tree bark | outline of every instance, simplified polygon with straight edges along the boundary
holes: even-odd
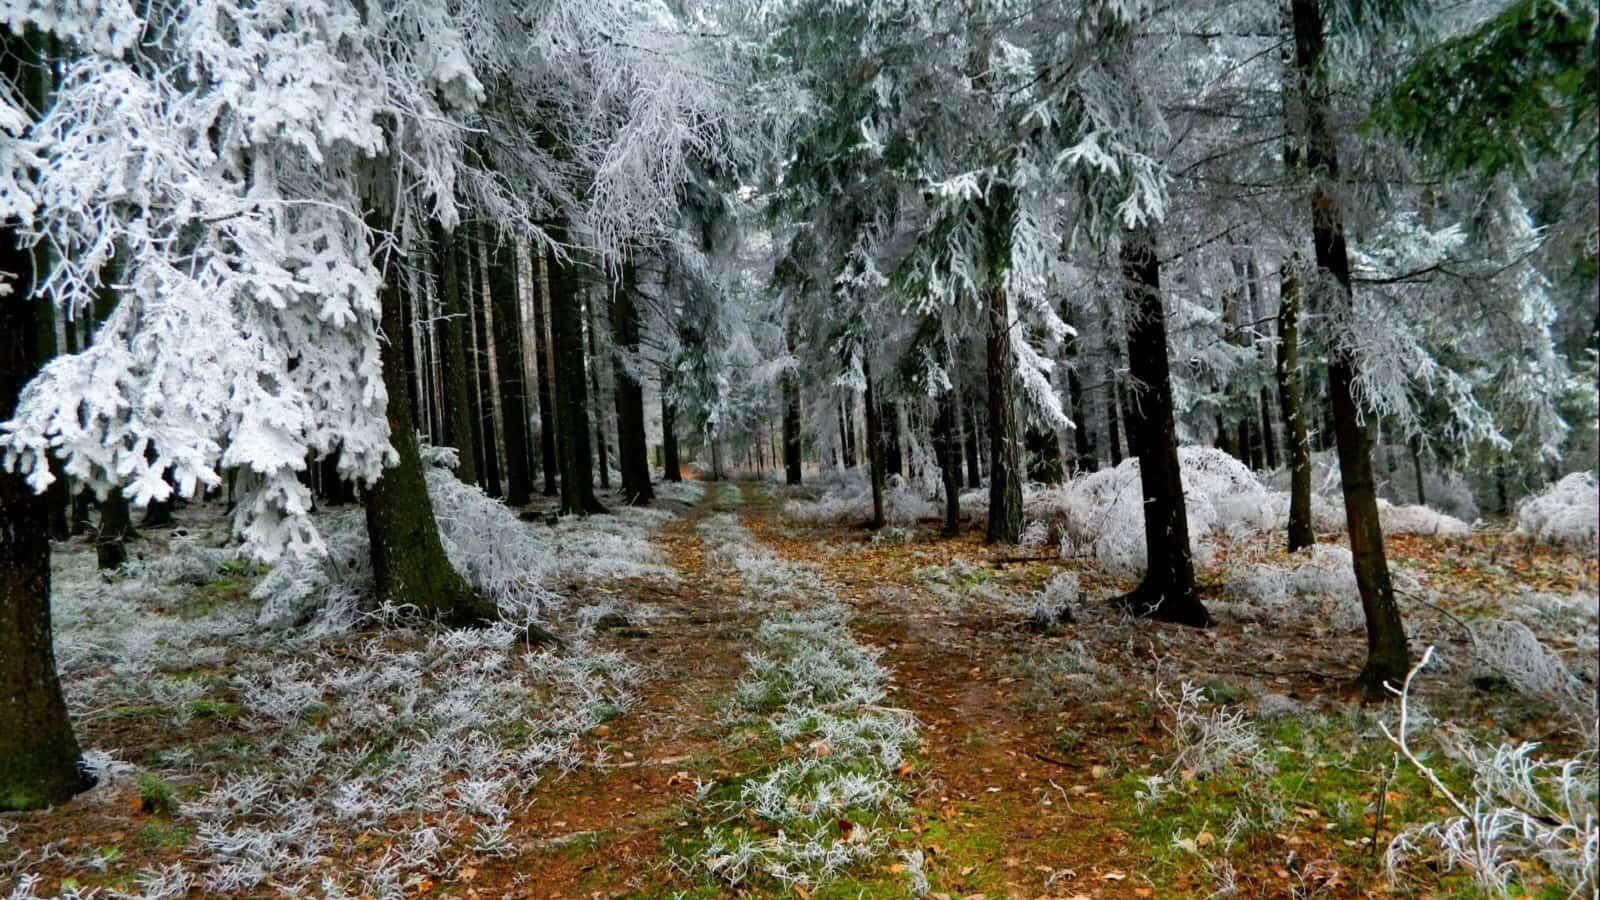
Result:
[[[1297,262],[1292,259],[1286,261],[1281,283],[1281,300],[1278,318],[1279,340],[1275,371],[1281,414],[1284,424],[1291,479],[1290,504],[1287,538],[1289,553],[1314,546],[1315,538],[1311,515],[1312,454],[1303,408],[1303,392],[1298,353],[1300,290],[1295,270]]]
[[[516,248],[509,235],[501,234],[489,252],[489,270],[497,378],[505,456],[504,484],[506,505],[517,507],[526,505],[532,497],[532,486],[529,433],[521,338],[522,329],[517,278]]]
[[[1417,499],[1416,504],[1426,506],[1426,496],[1423,465],[1421,454],[1421,435],[1412,435],[1408,441],[1408,447],[1413,465]]]
[[[433,271],[437,280],[436,287],[444,308],[444,322],[440,332],[445,414],[444,423],[446,441],[458,451],[459,461],[455,475],[466,484],[477,485],[479,481],[477,461],[478,450],[472,417],[468,378],[468,353],[466,343],[466,324],[470,311],[463,298],[462,275],[458,266],[457,239],[435,221],[430,223],[431,241],[434,257]]]
[[[477,419],[481,438],[483,487],[486,495],[499,498],[503,496],[499,447],[500,440],[495,418],[495,371],[491,324],[493,319],[491,304],[485,301],[482,285],[487,284],[486,257],[481,251],[482,228],[474,228],[469,232],[473,237],[465,248],[475,276],[468,279],[472,294],[471,305],[475,313],[472,323],[476,376]]]
[[[416,439],[407,386],[405,335],[399,267],[395,260],[380,260],[384,273],[381,301],[383,334],[380,350],[385,388],[388,393],[386,410],[391,440],[399,459],[365,490],[365,513],[377,601],[412,607],[450,624],[461,625],[498,620],[496,605],[476,594],[450,563],[439,536]],[[381,228],[383,219],[374,215],[369,223]]]
[[[1014,362],[1011,344],[1008,298],[999,283],[986,288],[986,362],[990,455],[990,504],[986,538],[990,543],[1015,544],[1020,539],[1023,518],[1018,431],[1012,392]]]
[[[892,400],[882,400],[880,410],[886,472],[905,477],[905,466],[900,435],[900,405]]]
[[[1078,369],[1079,349],[1079,339],[1074,326],[1070,304],[1062,302],[1063,319],[1072,330],[1066,339],[1064,350],[1067,359],[1066,372],[1070,397],[1070,409],[1073,422],[1073,468],[1079,471],[1092,472],[1098,469],[1098,457],[1088,419],[1088,406],[1085,401],[1082,377]]]
[[[783,455],[787,485],[800,485],[802,481],[801,405],[798,374],[791,370],[782,376],[783,408]]]
[[[624,264],[622,281],[615,292],[610,310],[615,352],[614,363],[614,389],[617,420],[617,445],[623,503],[646,506],[654,500],[654,494],[650,477],[642,385],[634,375],[629,363],[636,365],[641,337],[638,307],[636,302],[637,276],[633,261]]]
[[[966,470],[966,482],[969,489],[979,489],[981,485],[979,428],[970,398],[963,394],[958,398],[963,416],[963,430]]]
[[[880,411],[877,402],[869,352],[863,352],[863,368],[865,380],[865,408],[869,478],[871,482],[873,509],[869,526],[873,529],[881,529],[886,523],[884,507],[885,452]]]
[[[555,477],[562,467],[555,448],[555,392],[550,383],[551,361],[554,357],[550,353],[550,283],[549,256],[541,249],[533,264],[539,268],[534,277],[538,291],[533,299],[533,317],[534,375],[539,381],[539,465],[544,471],[544,496],[557,496]]]
[[[663,442],[662,451],[664,480],[675,483],[682,481],[679,447],[675,428],[676,408],[670,397],[671,382],[669,369],[663,367],[661,374],[661,394]]]
[[[584,515],[607,512],[594,493],[588,406],[588,384],[585,369],[586,354],[583,330],[584,312],[572,260],[554,260],[549,270],[551,305],[551,345],[555,353],[556,425],[558,436],[557,454],[561,464],[561,513]],[[565,239],[564,226],[550,226],[551,236],[560,242]]]
[[[1195,584],[1173,410],[1165,321],[1154,235],[1147,226],[1125,232],[1121,254],[1128,309],[1128,355],[1130,376],[1139,393],[1129,409],[1129,436],[1138,456],[1143,501],[1148,569],[1139,587],[1119,601],[1134,614],[1197,627],[1207,627],[1212,620],[1198,596]]]
[[[591,395],[598,403],[603,394],[600,376],[602,361],[598,348],[598,331],[595,321],[593,295],[589,292],[584,292],[583,305],[588,341],[588,355],[586,362],[590,380]],[[597,462],[600,488],[610,489],[610,464],[603,406],[595,410],[594,425]]]
[[[1366,621],[1368,657],[1358,681],[1365,695],[1374,699],[1388,696],[1384,684],[1398,684],[1409,671],[1409,651],[1398,605],[1394,596],[1377,509],[1369,433],[1361,426],[1355,389],[1358,361],[1346,346],[1334,347],[1328,367],[1329,388],[1353,563]],[[1328,91],[1323,58],[1325,36],[1321,8],[1316,0],[1291,0],[1296,65],[1303,108],[1306,163],[1314,183],[1310,209],[1316,258],[1320,276],[1333,279],[1331,301],[1342,305],[1346,313],[1353,305],[1348,257],[1340,202],[1331,190],[1338,177],[1337,149],[1329,118]]]
[[[0,468],[0,811],[38,809],[60,803],[93,785],[80,765],[81,755],[69,719],[56,670],[50,607],[51,574],[49,534],[50,500],[29,488],[23,475]],[[30,287],[36,282],[33,254],[18,245],[19,223],[8,219],[0,224],[0,283],[11,291],[0,296],[0,372],[0,422],[12,418],[22,388],[35,376],[42,362],[35,339],[42,302],[31,295]],[[42,60],[36,32],[29,42],[8,31],[0,48],[0,76],[32,101],[25,79],[38,78]]]

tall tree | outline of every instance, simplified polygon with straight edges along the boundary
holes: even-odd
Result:
[[[555,354],[555,393],[558,440],[557,456],[561,464],[561,509],[563,513],[583,515],[607,512],[595,495],[590,440],[588,382],[585,365],[584,314],[578,274],[570,255],[554,259],[549,269],[551,345]],[[553,238],[565,239],[565,228],[552,225],[548,230]]]
[[[460,268],[459,240],[455,232],[448,232],[435,220],[430,220],[430,246],[433,253],[432,271],[436,280],[436,289],[442,301],[444,315],[440,336],[441,342],[440,365],[443,375],[445,441],[458,450],[459,460],[455,475],[465,483],[475,485],[479,483],[477,461],[479,443],[473,418],[468,365],[468,338],[470,310],[463,293],[467,286]]]
[[[640,354],[640,318],[637,300],[638,276],[635,262],[631,258],[624,263],[621,281],[613,292],[610,314],[613,337],[613,385],[617,418],[617,449],[623,502],[632,505],[647,505],[653,501],[654,493],[650,477],[642,385],[639,375],[642,365]]]
[[[781,380],[783,406],[782,425],[783,453],[786,481],[790,486],[802,484],[801,399],[798,373],[791,370],[784,373]]]
[[[1311,511],[1312,454],[1305,417],[1302,378],[1299,355],[1300,286],[1296,270],[1299,264],[1297,256],[1285,261],[1280,281],[1280,308],[1278,316],[1278,346],[1275,362],[1275,372],[1281,415],[1284,422],[1291,480],[1287,545],[1290,553],[1311,547],[1315,542]]]
[[[0,469],[0,811],[36,809],[58,804],[93,784],[84,770],[56,672],[50,604],[51,579],[48,499],[32,490],[24,473]],[[30,290],[38,283],[34,255],[19,243],[22,222],[8,215],[0,224],[0,333],[8,337],[0,342],[0,422],[11,418],[23,389],[43,363],[35,341],[42,302]],[[37,33],[28,41],[8,29],[0,46],[0,91],[12,90],[34,104],[43,99],[24,85],[43,64]]]
[[[676,405],[671,395],[671,385],[670,370],[663,367],[661,374],[661,382],[662,432],[663,436],[662,453],[663,475],[664,480],[675,483],[682,481],[682,475],[678,441],[676,430]]]
[[[991,186],[993,196],[983,212],[986,229],[986,284],[983,290],[986,349],[985,363],[989,448],[989,506],[986,538],[990,543],[1015,544],[1020,538],[1023,526],[1021,452],[1013,387],[1015,367],[1011,305],[1005,287],[1005,274],[1010,265],[1008,228],[1015,211],[1013,190],[1007,185]]]
[[[1121,254],[1127,296],[1129,373],[1140,394],[1129,410],[1129,437],[1139,461],[1148,567],[1139,587],[1120,601],[1135,614],[1193,626],[1209,626],[1211,618],[1198,596],[1195,583],[1174,418],[1164,309],[1161,292],[1160,269],[1153,232],[1147,225],[1125,232]]]
[[[541,247],[536,259],[536,292],[534,297],[535,373],[537,377],[540,425],[540,457],[543,475],[543,495],[558,496],[557,477],[560,469],[557,454],[557,436],[555,424],[552,360],[553,354],[549,344],[549,283],[548,256]]]
[[[1409,651],[1390,577],[1377,506],[1371,455],[1371,436],[1361,423],[1356,385],[1358,361],[1345,341],[1335,341],[1328,365],[1328,384],[1352,556],[1366,623],[1368,656],[1358,681],[1367,697],[1386,697],[1385,683],[1399,683],[1409,671]],[[1327,284],[1328,310],[1336,317],[1354,311],[1350,270],[1341,205],[1337,192],[1339,168],[1336,144],[1330,120],[1330,99],[1325,57],[1326,38],[1320,0],[1291,0],[1297,96],[1301,101],[1301,136],[1306,169],[1312,181],[1310,212],[1319,284]]]
[[[522,326],[515,243],[509,234],[501,232],[488,252],[490,299],[493,309],[493,337],[505,456],[504,500],[508,505],[516,507],[527,505],[532,496],[532,481],[528,406],[523,373]]]
[[[386,414],[395,455],[391,465],[365,490],[364,507],[377,599],[401,606],[409,606],[453,624],[470,624],[498,619],[495,605],[476,594],[451,564],[443,548],[427,488],[406,387],[409,377],[405,368],[403,303],[399,260],[391,257],[375,261],[384,275],[380,297],[383,333],[387,338],[380,343],[384,385],[388,392]],[[369,226],[379,231],[386,220],[378,215],[370,215]]]
[[[870,347],[862,353],[862,360],[865,388],[864,395],[869,477],[871,483],[872,513],[869,526],[874,529],[881,529],[886,523],[884,504],[885,457],[881,410],[877,401],[877,389],[872,373]]]
[[[468,230],[470,237],[466,249],[470,264],[471,305],[475,313],[472,321],[476,382],[476,410],[481,438],[483,487],[486,494],[492,497],[503,497],[500,445],[501,437],[496,414],[496,356],[494,347],[493,304],[487,293],[490,277],[483,240],[485,228],[477,224]]]

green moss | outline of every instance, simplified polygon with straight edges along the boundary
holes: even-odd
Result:
[[[160,849],[179,849],[187,844],[192,834],[190,828],[162,821],[153,821],[141,827],[134,835],[137,842],[142,846]]]
[[[155,775],[142,771],[137,777],[135,782],[141,798],[141,805],[144,812],[170,817],[176,812],[176,796],[172,787]]]

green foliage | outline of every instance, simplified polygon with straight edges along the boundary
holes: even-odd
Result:
[[[176,796],[172,787],[158,777],[150,773],[140,773],[135,781],[141,798],[141,807],[145,812],[169,817],[176,812]]]
[[[1425,51],[1404,74],[1385,103],[1373,112],[1372,121],[1454,173],[1476,172],[1489,177],[1508,170],[1522,174],[1541,158],[1568,161],[1576,171],[1594,167],[1600,98],[1596,75],[1595,10],[1590,3],[1567,4],[1550,0],[1520,0],[1470,33],[1443,42]]]

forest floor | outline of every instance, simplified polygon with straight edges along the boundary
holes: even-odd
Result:
[[[939,538],[936,521],[876,533],[847,525],[804,524],[783,515],[788,489],[750,480],[712,488],[653,531],[651,538],[677,578],[638,577],[572,588],[633,599],[643,612],[593,641],[637,663],[632,702],[581,738],[582,762],[544,779],[513,807],[507,841],[492,852],[463,851],[435,875],[414,874],[395,885],[394,896],[549,897],[780,895],[846,897],[1428,896],[1465,890],[1461,875],[1418,865],[1399,881],[1385,876],[1384,847],[1406,825],[1442,817],[1447,807],[1378,731],[1394,719],[1394,705],[1363,706],[1347,691],[1364,653],[1360,633],[1314,613],[1275,621],[1239,613],[1227,572],[1242,561],[1292,565],[1273,538],[1227,543],[1200,579],[1229,612],[1207,631],[1123,619],[1103,601],[1129,586],[1049,552],[986,547],[976,526],[957,539]],[[728,842],[785,839],[751,788],[793,763],[822,764],[837,750],[760,724],[773,705],[739,708],[763,624],[806,614],[806,592],[756,582],[762,566],[805,579],[811,593],[844,610],[837,634],[876,653],[884,674],[882,698],[841,715],[914,715],[917,741],[904,757],[847,771],[892,783],[881,803],[845,800],[803,819],[827,853],[856,854],[835,868],[820,855],[764,872],[761,850],[742,868]],[[52,812],[0,817],[0,896],[34,874],[20,898],[91,889],[155,896],[139,876],[196,856],[180,802],[198,788],[156,788],[143,776],[126,777]],[[1498,534],[1466,538],[1394,537],[1389,554],[1418,599],[1405,605],[1419,641],[1461,650],[1469,622],[1530,591],[1594,599],[1600,579],[1595,556],[1532,547],[1506,551]],[[1559,704],[1535,704],[1460,664],[1418,683],[1419,700],[1481,740],[1539,740],[1558,752],[1580,749]],[[173,728],[162,717],[123,707],[80,721],[82,742],[152,768],[177,744],[211,746],[248,736],[228,703]],[[1066,570],[1077,573],[1073,623],[1030,628],[1033,600]],[[296,877],[268,880],[238,895],[327,894],[322,862]],[[1539,636],[1559,652],[1581,651],[1582,641],[1557,629]],[[1466,778],[1450,759],[1434,756],[1449,785]],[[336,837],[333,859],[363,859]],[[1523,885],[1538,895],[1543,875],[1529,868]],[[241,603],[242,586],[230,583],[227,601]]]

